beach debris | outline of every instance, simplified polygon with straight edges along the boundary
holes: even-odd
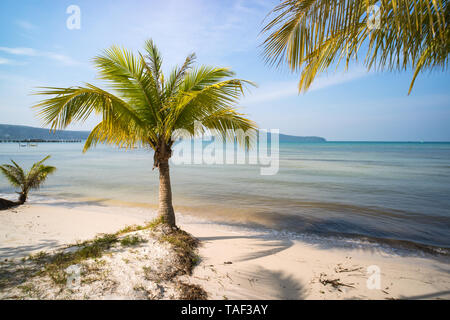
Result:
[[[339,278],[333,279],[329,278],[327,274],[323,273],[321,273],[319,278],[319,282],[323,285],[325,286],[329,284],[334,288],[340,291],[341,291],[340,287],[346,287],[355,288],[353,285],[353,283],[349,284],[343,283]]]
[[[231,261],[227,261],[223,263],[226,265],[229,265],[233,263]]]
[[[335,272],[338,273],[344,273],[351,272],[360,271],[364,268],[355,266],[349,267],[343,267],[342,264],[338,264],[335,268]]]
[[[184,300],[206,300],[207,298],[207,294],[205,290],[201,287],[199,285],[178,281],[177,284],[178,290],[180,293],[179,299]]]
[[[251,286],[255,285],[253,284],[259,279],[254,278],[249,278],[248,280]]]

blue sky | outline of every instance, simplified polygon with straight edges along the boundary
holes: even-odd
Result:
[[[412,71],[389,73],[367,73],[363,67],[354,64],[347,73],[333,73],[334,69],[317,79],[310,91],[305,94],[297,95],[298,75],[290,73],[287,68],[275,69],[264,63],[260,44],[263,39],[259,34],[264,17],[280,1],[276,0],[166,0],[162,1],[114,0],[77,1],[47,0],[1,0],[0,5],[0,110],[0,123],[41,126],[31,107],[40,98],[29,94],[38,86],[71,86],[91,82],[99,84],[90,59],[114,43],[138,51],[146,39],[153,38],[163,54],[165,66],[168,71],[175,64],[181,64],[188,53],[197,52],[198,63],[232,67],[239,78],[251,80],[259,84],[241,102],[242,111],[250,115],[262,129],[278,128],[285,134],[322,136],[330,140],[355,140],[450,141],[450,73],[437,71],[420,75],[411,96],[407,95]],[[71,5],[78,5],[81,10],[81,30],[70,30],[66,27],[67,9]],[[84,124],[70,127],[74,129],[91,129],[97,120],[92,119]]]

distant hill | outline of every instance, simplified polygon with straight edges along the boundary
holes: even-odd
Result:
[[[51,133],[49,129],[37,128],[28,126],[0,124],[0,140],[84,140],[88,137],[89,133],[88,131],[74,131],[58,130]]]
[[[280,142],[326,142],[326,139],[321,137],[313,136],[294,136],[290,135],[280,134],[279,136]]]
[[[88,131],[80,131],[58,130],[56,132],[52,132],[48,129],[38,128],[28,126],[0,124],[0,140],[84,140],[88,137],[89,133]],[[280,134],[280,142],[327,142],[324,138],[312,136],[304,137]]]

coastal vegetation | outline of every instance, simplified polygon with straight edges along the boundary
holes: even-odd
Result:
[[[13,187],[20,188],[19,197],[18,202],[11,201],[4,199],[0,199],[0,209],[5,209],[24,204],[27,200],[29,192],[34,189],[39,189],[46,180],[48,176],[56,171],[55,167],[42,164],[50,158],[50,154],[43,159],[33,164],[30,170],[26,171],[11,159],[12,165],[4,164],[0,166],[0,171],[6,179],[10,182]]]
[[[85,143],[83,151],[87,150],[98,143],[105,143],[125,147],[145,146],[154,150],[153,167],[159,169],[159,214],[164,220],[164,224],[174,229],[176,224],[173,206],[169,167],[173,143],[180,137],[193,137],[206,131],[217,133],[224,139],[234,140],[238,130],[248,133],[247,137],[256,133],[256,124],[237,111],[235,106],[244,92],[246,85],[252,85],[250,81],[234,78],[234,74],[229,68],[202,66],[194,68],[195,54],[189,55],[181,67],[175,67],[167,78],[163,75],[161,54],[151,39],[145,43],[145,53],[134,54],[130,51],[114,46],[104,52],[93,60],[101,78],[109,83],[109,91],[90,84],[83,86],[65,88],[47,87],[36,94],[51,96],[35,106],[45,125],[51,125],[51,129],[63,129],[73,122],[84,121],[92,114],[101,114],[102,120],[90,133]],[[250,139],[237,137],[241,145],[247,145]]]
[[[274,8],[270,14],[276,16],[263,28],[262,33],[269,34],[263,43],[265,59],[268,63],[278,65],[285,62],[292,71],[302,71],[298,87],[300,92],[306,91],[318,75],[330,67],[339,65],[341,61],[345,61],[345,67],[348,68],[350,61],[356,60],[359,52],[365,53],[364,64],[368,70],[388,70],[404,71],[411,66],[414,71],[409,90],[409,94],[419,73],[436,69],[447,70],[450,48],[450,29],[448,25],[450,18],[450,6],[448,1],[425,0],[337,1],[318,0],[310,1],[286,0]]]
[[[198,240],[191,235],[181,230],[168,236],[161,228],[161,219],[156,219],[142,226],[128,226],[115,233],[100,235],[93,239],[73,244],[50,252],[42,251],[25,257],[20,261],[4,261],[0,270],[0,298],[5,299],[30,298],[37,299],[77,299],[88,297],[104,298],[113,295],[124,295],[129,298],[161,299],[165,298],[190,299],[207,299],[207,294],[200,286],[185,282],[184,276],[191,275],[193,268],[198,262],[197,254]],[[79,281],[77,290],[72,290],[70,283],[72,279],[70,271],[74,266],[79,268]],[[123,278],[125,268],[129,277]]]

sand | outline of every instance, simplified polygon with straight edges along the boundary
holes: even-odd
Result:
[[[185,282],[202,285],[210,299],[450,299],[450,266],[448,258],[394,251],[372,246],[350,245],[339,245],[332,241],[317,241],[309,239],[293,239],[284,235],[276,235],[266,232],[211,223],[177,213],[179,226],[201,240],[199,252],[201,259],[192,276],[183,276]],[[141,224],[154,218],[155,213],[153,209],[116,206],[94,202],[74,202],[61,201],[50,203],[40,202],[5,211],[0,211],[0,260],[17,259],[39,251],[55,249],[74,242],[93,238],[96,234],[114,232],[127,225]]]

